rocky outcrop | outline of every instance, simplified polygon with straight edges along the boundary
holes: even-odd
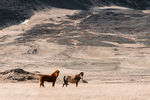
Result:
[[[0,73],[0,78],[4,81],[30,81],[28,80],[33,81],[38,81],[39,77],[40,76],[36,73],[34,73],[28,72],[22,69],[18,68],[16,69],[7,70],[5,71]]]

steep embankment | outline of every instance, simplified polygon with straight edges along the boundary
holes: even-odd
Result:
[[[111,5],[115,5],[120,6],[127,7],[135,9],[141,9],[139,10],[145,9],[149,9],[150,7],[149,8],[150,2],[149,0],[94,0],[96,3],[97,4],[101,6],[105,5],[110,6]]]
[[[19,23],[24,20],[31,17],[32,16],[34,11],[40,10],[49,7],[55,7],[59,8],[74,9],[80,9],[85,10],[93,6],[103,6],[108,5],[106,6],[114,5],[123,6],[136,9],[149,9],[150,1],[146,0],[122,0],[102,0],[6,0],[1,0],[0,3],[0,29],[2,28],[10,25]]]
[[[4,0],[1,0],[0,3],[0,28],[14,24],[16,24],[26,19],[27,19],[32,16],[34,11],[40,10],[48,7],[56,7],[60,8],[75,9],[86,9],[90,6],[88,5],[92,5],[93,4],[89,1],[91,0],[82,0],[80,3],[79,0],[6,0],[8,1]]]

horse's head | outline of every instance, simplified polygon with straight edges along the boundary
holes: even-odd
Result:
[[[80,72],[81,79],[83,79],[84,72]]]
[[[55,77],[59,77],[58,76],[60,72],[61,71],[57,70],[51,75],[57,76]]]
[[[61,71],[57,70],[55,71],[57,75],[55,76],[58,76],[60,72]]]

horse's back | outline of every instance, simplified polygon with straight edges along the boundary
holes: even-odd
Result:
[[[66,76],[67,81],[71,83],[76,83],[77,81],[75,78],[75,76]]]
[[[53,82],[54,80],[54,78],[49,75],[41,75],[40,77],[40,81],[42,81]]]

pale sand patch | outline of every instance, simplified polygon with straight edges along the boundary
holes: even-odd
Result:
[[[130,9],[130,8],[118,6],[112,5],[113,6],[108,6],[98,7],[96,8],[103,9],[121,9],[125,10],[126,9]]]
[[[50,83],[47,83],[45,88],[40,88],[38,83],[0,83],[0,99],[3,100],[149,100],[150,96],[150,91],[149,93],[150,87],[150,85],[146,84],[79,84],[79,87],[76,88],[75,85],[69,85],[69,87],[62,88],[62,85],[60,84],[56,84],[55,88],[52,88]]]
[[[150,10],[143,10],[144,13],[150,13]]]

